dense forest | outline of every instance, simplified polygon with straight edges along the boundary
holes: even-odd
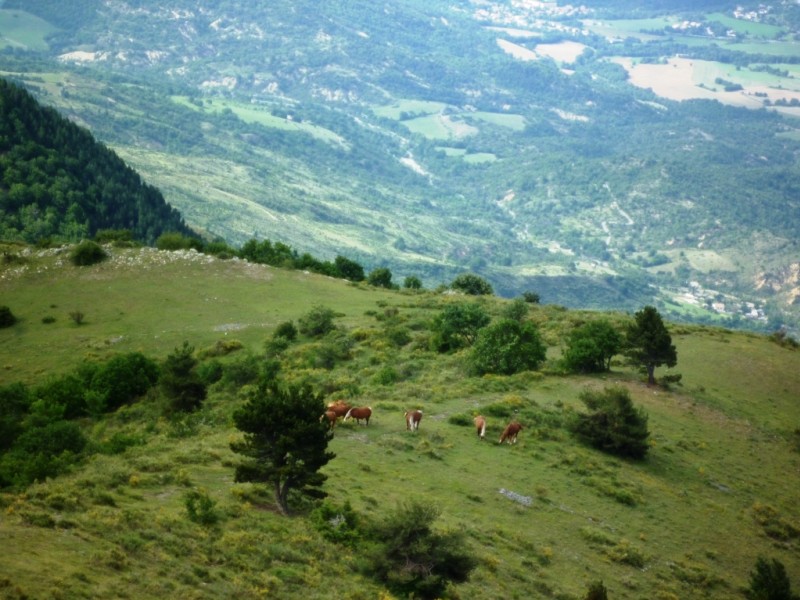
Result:
[[[162,233],[173,231],[188,234],[192,233],[177,210],[166,203],[160,191],[142,181],[141,177],[111,150],[96,141],[88,131],[69,121],[52,108],[42,107],[26,90],[0,78],[0,170],[3,174],[0,183],[0,238],[35,243],[48,239],[66,241],[73,241],[92,236],[102,229],[127,229],[140,241],[152,244]]]

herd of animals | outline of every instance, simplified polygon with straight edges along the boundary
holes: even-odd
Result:
[[[363,420],[368,427],[373,410],[369,407],[355,407],[343,400],[337,400],[328,404],[326,410],[320,418],[320,422],[327,421],[330,427],[334,428],[341,417],[343,423],[352,417],[358,425]],[[523,428],[519,422],[513,420],[504,428],[498,443],[507,443],[512,444],[516,443],[518,434]],[[418,431],[423,414],[420,409],[405,411],[404,417],[407,431]],[[478,415],[473,419],[477,435],[482,441],[485,437],[487,423],[485,417]]]

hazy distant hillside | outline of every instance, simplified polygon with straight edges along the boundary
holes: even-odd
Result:
[[[369,266],[390,266],[398,275],[416,274],[433,286],[467,269],[487,277],[506,296],[535,288],[545,301],[575,306],[629,308],[651,301],[675,318],[765,328],[797,324],[800,272],[796,233],[800,227],[797,117],[800,113],[800,65],[793,7],[720,3],[649,3],[647,9],[601,1],[572,6],[478,2],[260,2],[171,0],[167,2],[66,3],[8,0],[1,15],[9,25],[0,67],[22,79],[40,98],[80,120],[162,190],[189,222],[238,245],[252,237],[279,239],[327,258],[341,252]]]
[[[25,90],[0,78],[0,170],[3,174],[0,183],[0,239],[34,242],[50,237],[64,241],[76,241],[93,235],[100,229],[129,229],[137,240],[152,243],[161,233],[173,231],[190,233],[178,212],[167,204],[158,190],[144,183],[138,175],[110,150],[94,140],[90,133],[67,120],[52,109],[43,107]]]

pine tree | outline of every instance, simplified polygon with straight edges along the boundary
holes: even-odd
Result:
[[[236,467],[235,478],[236,482],[248,482],[272,485],[279,510],[286,515],[290,514],[289,493],[294,491],[313,498],[323,498],[326,494],[320,489],[327,477],[319,471],[336,455],[326,449],[333,434],[326,423],[319,422],[325,408],[322,396],[313,393],[308,387],[280,387],[273,381],[261,383],[245,405],[234,413],[235,426],[244,433],[244,440],[231,443],[232,450],[246,458]]]
[[[633,363],[642,366],[646,371],[649,385],[655,385],[654,370],[658,367],[664,365],[671,368],[677,364],[677,353],[659,312],[653,306],[646,306],[635,314],[635,321],[628,327],[626,339],[627,346],[625,353]]]

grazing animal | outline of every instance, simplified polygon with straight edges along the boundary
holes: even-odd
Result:
[[[476,428],[476,432],[480,439],[483,440],[485,435],[486,429],[486,419],[481,415],[479,415],[474,418],[474,423]]]
[[[519,432],[523,428],[521,424],[515,421],[513,421],[507,425],[500,437],[499,442],[501,445],[504,441],[510,444],[514,444],[517,440],[517,436]]]
[[[343,400],[336,400],[336,401],[329,403],[327,407],[327,411],[333,411],[336,415],[336,417],[344,417],[348,411],[351,407],[351,405]]]
[[[335,427],[337,419],[338,418],[336,412],[332,410],[327,410],[320,416],[320,422],[327,419],[330,428],[332,429]]]
[[[372,413],[371,407],[353,407],[348,410],[343,419],[343,422],[352,417],[359,424],[362,419],[366,421],[366,425],[369,425],[369,421]]]
[[[413,410],[405,412],[405,417],[407,428],[406,430],[417,431],[423,414],[421,410]]]

